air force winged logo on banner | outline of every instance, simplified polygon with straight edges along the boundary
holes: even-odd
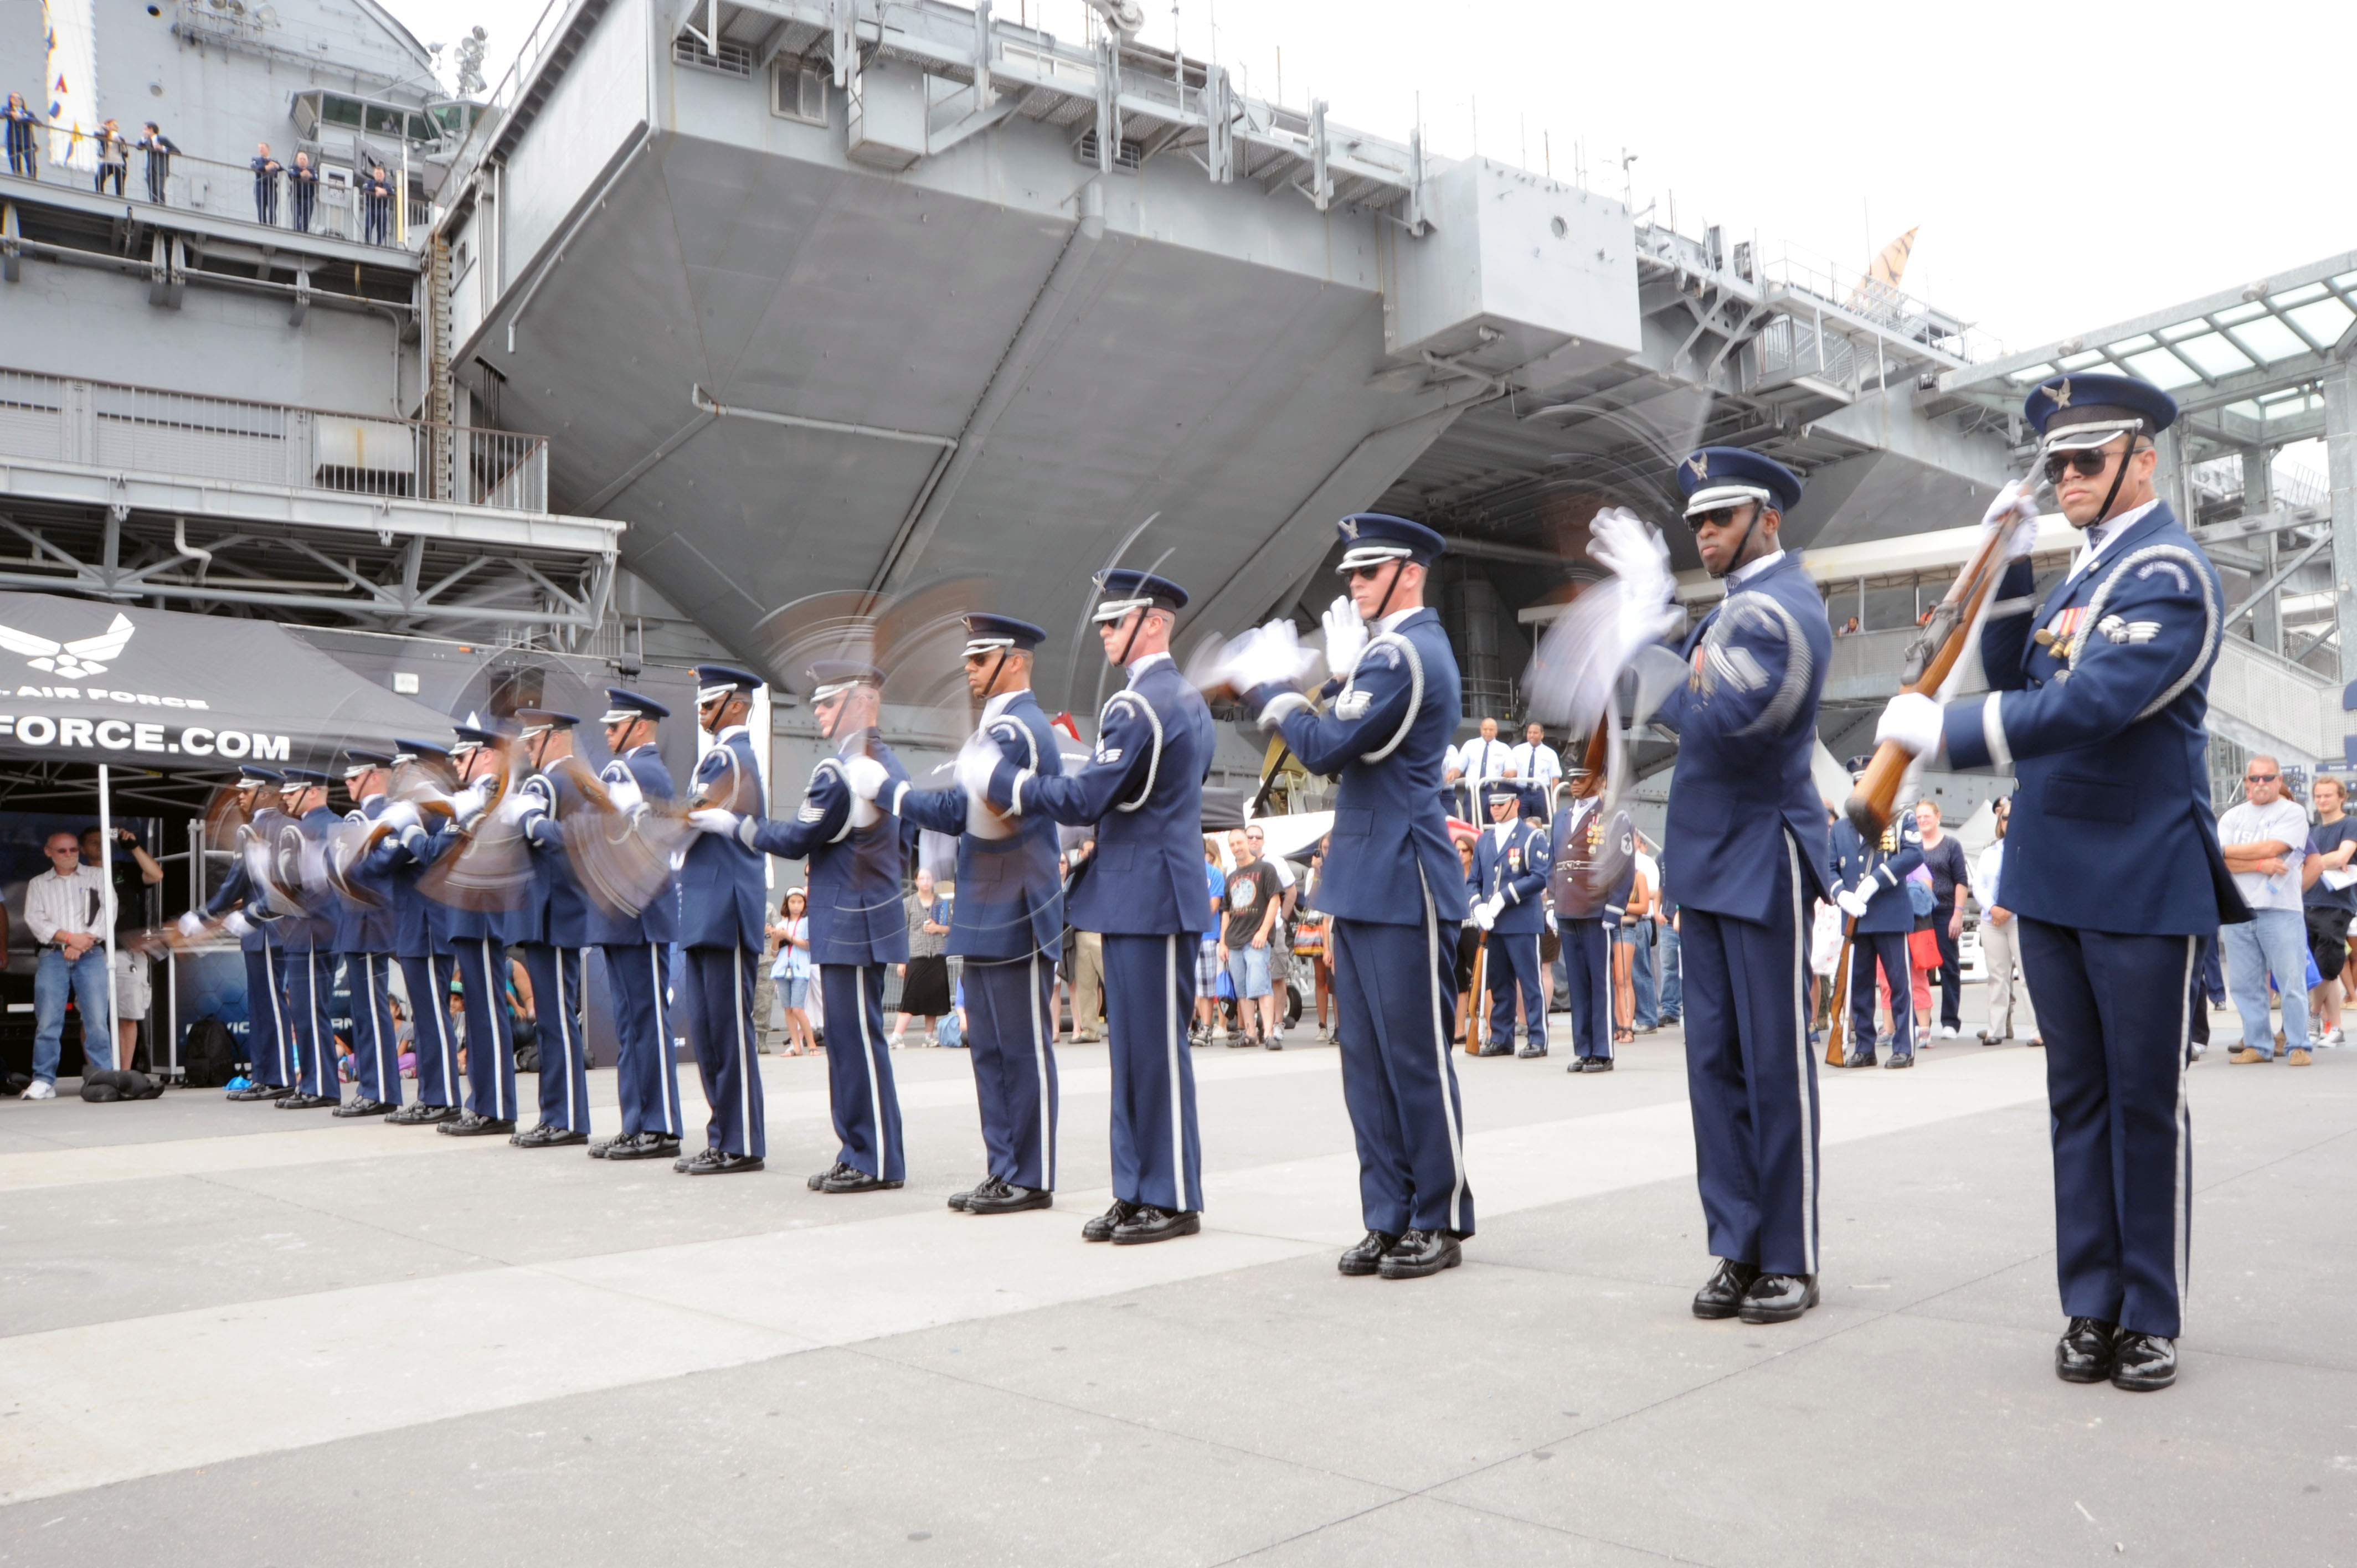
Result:
[[[102,673],[120,656],[136,628],[120,612],[106,630],[95,636],[62,642],[0,625],[0,648],[27,657],[30,667],[73,680]]]

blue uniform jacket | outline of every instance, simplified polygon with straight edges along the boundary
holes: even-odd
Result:
[[[226,876],[207,900],[203,913],[217,920],[242,908],[251,928],[240,938],[241,950],[254,951],[281,944],[276,915],[269,908],[264,892],[256,886],[247,867],[243,852],[247,838],[258,830],[241,824],[238,833],[239,851]]]
[[[393,923],[393,944],[390,950],[398,958],[422,959],[447,952],[446,909],[418,888],[418,879],[425,865],[416,858],[429,840],[421,827],[411,840],[389,835],[370,856],[369,869],[376,885],[383,888],[390,905]]]
[[[995,803],[1063,824],[1097,826],[1096,850],[1069,900],[1068,918],[1076,929],[1110,934],[1202,934],[1210,928],[1203,892],[1201,800],[1217,738],[1207,705],[1168,655],[1157,655],[1134,668],[1129,686],[1110,697],[1100,714],[1098,741],[1087,766],[1071,774],[1044,777],[1010,760],[1002,764],[989,791]]]
[[[665,945],[675,940],[678,928],[676,882],[658,891],[636,917],[610,914],[592,902],[587,918],[588,942],[598,946]],[[608,788],[633,781],[648,801],[673,800],[675,792],[673,781],[655,745],[646,744],[610,760],[599,770],[599,778]]]
[[[2005,859],[2005,905],[2016,913],[2058,925],[2118,934],[2211,936],[2218,925],[2249,918],[2223,862],[2210,806],[2204,726],[2208,682],[2223,632],[2222,588],[2213,566],[2162,501],[2110,542],[2090,569],[2069,577],[2033,611],[2027,607],[2035,584],[2027,560],[2009,565],[1982,633],[1980,652],[1993,692],[1949,704],[1943,735],[1951,766],[1964,769],[2012,763],[2019,781]]]
[[[903,843],[899,820],[883,808],[908,781],[908,772],[871,727],[846,737],[835,755],[823,759],[813,769],[801,807],[791,821],[748,818],[740,831],[756,850],[791,861],[807,858],[811,959],[819,965],[860,965],[904,961],[909,956],[908,927],[902,897]],[[853,826],[855,798],[844,776],[844,758],[864,754],[885,768],[888,779],[880,793],[877,819],[864,828]]]
[[[373,854],[356,862],[346,875],[348,883],[376,895],[381,901],[376,907],[339,898],[333,950],[342,953],[389,953],[395,950],[396,925],[391,884],[378,857]],[[371,796],[342,819],[349,823],[370,823],[383,814],[388,803],[382,794]]]
[[[590,944],[592,907],[568,859],[564,842],[565,820],[582,808],[581,790],[568,772],[536,772],[520,785],[521,821],[526,843],[530,847],[534,874],[531,896],[522,907],[510,914],[509,940],[575,948]]]
[[[1318,900],[1333,916],[1373,924],[1415,925],[1425,920],[1426,899],[1442,923],[1461,922],[1468,911],[1466,882],[1449,836],[1441,795],[1441,778],[1462,709],[1458,668],[1438,616],[1426,607],[1406,614],[1393,629],[1373,635],[1346,680],[1327,686],[1329,706],[1319,714],[1297,694],[1284,693],[1268,704],[1291,751],[1312,772],[1340,776],[1329,856]]]
[[[1921,837],[1910,811],[1900,815],[1873,845],[1865,844],[1846,819],[1835,823],[1831,832],[1827,865],[1829,874],[1839,888],[1855,887],[1863,877],[1870,880],[1871,889],[1867,913],[1857,920],[1857,934],[1902,933],[1913,930],[1915,918],[1904,881],[1922,863]]]
[[[763,865],[761,855],[732,835],[703,833],[691,843],[680,869],[679,941],[687,947],[743,947],[759,951],[765,940]],[[735,725],[723,731],[698,763],[690,793],[702,792],[707,803],[746,815],[759,814],[763,804],[760,768],[747,728]]]
[[[311,905],[312,912],[306,918],[288,917],[280,923],[279,933],[284,946],[293,951],[336,952],[340,918],[340,900],[322,886],[315,897],[307,895],[306,902]],[[304,814],[298,822],[305,842],[306,873],[314,870],[325,850],[325,839],[343,820],[324,804]]]
[[[1532,934],[1543,929],[1550,854],[1545,829],[1529,821],[1515,821],[1501,832],[1495,825],[1484,831],[1476,848],[1475,877],[1482,898],[1503,895],[1506,902],[1491,929],[1505,934]]]
[[[487,939],[505,944],[513,911],[495,908],[479,910],[436,904],[437,915],[428,917],[441,942],[437,950],[447,951],[459,942],[473,943]],[[470,836],[447,821],[437,830],[416,829],[408,836],[407,844],[415,862],[419,877],[447,855],[460,853]]]
[[[921,828],[959,835],[953,912],[947,949],[950,954],[989,960],[1020,959],[1037,951],[1059,956],[1064,918],[1056,822],[1044,814],[1017,819],[1018,831],[1007,838],[990,840],[964,832],[969,801],[960,787],[919,791],[904,784],[896,789],[895,814]],[[1041,777],[1059,778],[1063,770],[1057,736],[1030,691],[1019,692],[981,727],[1006,759]]]
[[[1550,845],[1551,860],[1550,894],[1559,920],[1598,919],[1608,929],[1616,929],[1622,921],[1636,874],[1633,822],[1626,811],[1615,811],[1608,820],[1598,800],[1566,796],[1560,803],[1551,826]],[[1592,867],[1617,859],[1621,866],[1609,886],[1595,888]]]
[[[1819,704],[1833,639],[1824,604],[1796,553],[1789,553],[1730,592],[1681,643],[1692,674],[1653,716],[1681,737],[1663,836],[1678,852],[1674,871],[1665,869],[1663,895],[1680,906],[1757,922],[1770,918],[1776,869],[1786,861],[1785,831],[1797,842],[1804,893],[1828,897],[1825,809],[1811,773]]]

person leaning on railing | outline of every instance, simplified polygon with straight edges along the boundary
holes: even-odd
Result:
[[[102,126],[96,137],[97,166],[93,189],[102,195],[111,177],[117,197],[123,196],[128,159],[128,145],[122,134],[118,121],[109,118]]]
[[[34,133],[36,118],[20,92],[10,92],[7,97],[5,109],[0,119],[5,119],[6,150],[10,174],[28,178],[37,177]]]
[[[278,203],[278,181],[284,166],[272,154],[269,145],[264,141],[258,145],[257,155],[248,163],[254,178],[254,198],[257,223],[275,227]]]
[[[393,188],[384,166],[381,163],[373,166],[368,177],[361,187],[364,210],[365,242],[371,244],[385,243],[389,225]]]
[[[298,152],[293,166],[286,174],[293,227],[298,231],[307,233],[310,230],[319,179],[306,153]]]
[[[145,178],[149,201],[158,205],[166,204],[170,157],[180,151],[170,139],[162,134],[156,123],[148,121],[144,126],[143,136],[135,145],[145,153]]]

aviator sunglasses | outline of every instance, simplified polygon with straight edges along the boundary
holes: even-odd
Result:
[[[2114,455],[2106,448],[2097,447],[2052,454],[2044,458],[2043,470],[2049,483],[2058,483],[2066,471],[2075,472],[2079,477],[2092,478],[2104,471]]]

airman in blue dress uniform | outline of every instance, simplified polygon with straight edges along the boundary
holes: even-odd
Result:
[[[318,907],[301,917],[289,917],[280,925],[286,949],[286,1002],[298,1057],[299,1079],[296,1092],[278,1101],[279,1110],[329,1109],[341,1103],[332,1020],[339,911],[331,895],[323,894]],[[339,819],[327,804],[331,779],[322,771],[291,768],[285,770],[286,785],[282,796],[286,812],[299,827],[306,862],[316,864]]]
[[[356,1097],[336,1107],[336,1117],[357,1118],[388,1114],[401,1106],[400,1048],[392,1011],[391,978],[396,926],[390,885],[376,856],[355,862],[346,878],[363,897],[342,899],[336,924],[335,951],[342,960],[345,988],[352,1008]],[[393,757],[389,753],[350,747],[344,774],[346,790],[355,803],[345,821],[362,826],[376,822],[389,809],[385,794]]]
[[[569,770],[553,766],[573,754],[576,714],[530,707],[516,712],[521,741],[534,771],[518,786],[519,822],[532,855],[533,876],[531,897],[511,918],[508,932],[531,983],[538,1026],[540,1122],[511,1138],[515,1145],[533,1149],[586,1144],[591,1123],[586,1066],[584,971],[593,908],[567,857],[564,841],[567,822],[580,807],[580,788]]]
[[[1946,704],[1905,693],[1886,708],[1877,736],[1957,768],[2013,766],[2019,781],[2007,838],[2005,903],[2019,919],[2021,959],[2047,1049],[2061,1298],[2069,1323],[2055,1353],[2059,1377],[2144,1391],[2173,1383],[2189,1266],[2191,1138],[2184,1090],[2192,972],[2202,939],[2249,915],[2225,868],[2210,808],[2204,727],[2207,685],[2223,632],[2223,600],[2216,570],[2155,489],[2156,438],[2178,414],[2167,392],[2131,376],[2072,374],[2041,382],[2024,404],[2063,514],[2085,537],[2068,576],[2039,601],[2029,556],[2038,512],[2021,486],[2001,491],[1984,525],[2005,535],[2009,560],[1979,638],[1992,692]]]
[[[1722,1262],[1692,1303],[1696,1316],[1768,1323],[1794,1320],[1818,1301],[1819,1129],[1815,1068],[1807,1036],[1805,982],[1810,900],[1830,897],[1824,807],[1810,771],[1832,632],[1822,597],[1795,554],[1777,542],[1783,514],[1799,500],[1803,481],[1790,468],[1749,450],[1712,446],[1689,454],[1675,471],[1704,567],[1726,585],[1726,597],[1678,642],[1690,674],[1653,716],[1681,737],[1663,840],[1676,848],[1662,893],[1681,908],[1689,1092],[1709,1248]],[[1598,517],[1589,552],[1617,573],[1628,605],[1655,614],[1670,607],[1674,594],[1664,549],[1650,526],[1623,512]]]
[[[677,1158],[683,1130],[673,1058],[669,999],[670,949],[678,932],[678,895],[675,882],[660,889],[635,916],[592,905],[588,937],[603,950],[617,1032],[616,1087],[621,1121],[620,1135],[590,1144],[590,1156],[613,1160]],[[619,809],[631,810],[646,802],[672,800],[675,792],[673,780],[656,744],[658,725],[671,714],[668,706],[628,689],[608,688],[602,723],[610,757],[598,778]]]
[[[1846,817],[1834,824],[1829,837],[1830,871],[1842,913],[1856,919],[1849,970],[1851,1025],[1842,1067],[1865,1068],[1876,1065],[1876,970],[1878,965],[1890,999],[1894,1032],[1887,1067],[1900,1069],[1913,1066],[1912,1017],[1912,970],[1907,944],[1915,921],[1906,880],[1922,862],[1921,838],[1911,811],[1901,811],[1874,843],[1865,842]],[[1854,781],[1863,774],[1871,757],[1852,757],[1848,768]]]
[[[1490,1023],[1490,1044],[1480,1054],[1502,1056],[1513,1050],[1515,1001],[1519,988],[1526,1032],[1522,1057],[1537,1058],[1547,1055],[1545,973],[1541,953],[1550,857],[1547,830],[1541,820],[1544,807],[1534,792],[1508,780],[1488,789],[1494,827],[1482,834],[1476,849],[1475,880],[1481,895],[1471,909],[1474,921],[1485,932],[1486,982],[1494,997]]]
[[[1086,767],[1060,777],[1002,757],[988,787],[992,804],[1024,820],[1096,827],[1096,847],[1068,894],[1067,914],[1075,929],[1102,933],[1112,1094],[1113,1206],[1083,1226],[1082,1240],[1129,1246],[1197,1233],[1203,1202],[1194,1079],[1187,1035],[1194,1000],[1196,959],[1206,922],[1202,858],[1202,789],[1216,743],[1209,709],[1168,653],[1176,616],[1189,597],[1179,584],[1141,570],[1112,569],[1099,575],[1095,623],[1108,663],[1126,671],[1129,682],[1100,712],[1097,742]]]
[[[840,1149],[834,1164],[807,1179],[810,1190],[843,1195],[899,1188],[906,1177],[902,1122],[881,1006],[888,965],[906,961],[909,949],[901,890],[903,843],[899,822],[877,802],[909,777],[877,731],[884,671],[860,660],[823,660],[809,667],[812,708],[823,737],[837,742],[837,750],[816,764],[793,820],[774,822],[755,814],[701,825],[720,827],[757,852],[808,863],[807,908],[811,955],[821,979],[833,1117]],[[856,772],[866,789],[856,794],[849,779]]]
[[[1337,1260],[1343,1274],[1420,1278],[1457,1265],[1476,1218],[1465,1165],[1461,1102],[1450,1055],[1455,1014],[1454,950],[1468,908],[1465,878],[1448,828],[1440,779],[1462,708],[1459,671],[1440,618],[1423,602],[1428,570],[1446,547],[1441,535],[1410,520],[1363,512],[1339,521],[1348,595],[1326,614],[1327,709],[1321,714],[1294,687],[1300,669],[1288,653],[1289,625],[1247,635],[1230,657],[1226,677],[1264,726],[1275,728],[1306,768],[1340,778],[1329,854],[1318,902],[1329,915],[1344,1088],[1359,1155],[1365,1237]],[[1284,634],[1265,657],[1248,645],[1274,631]]]
[[[688,849],[680,870],[680,934],[683,961],[675,995],[710,1109],[706,1149],[674,1164],[683,1175],[730,1174],[762,1170],[766,1149],[766,1125],[753,1021],[758,961],[765,935],[762,857],[710,818],[707,829]],[[758,752],[745,725],[762,678],[733,666],[708,664],[696,667],[699,724],[714,743],[698,762],[689,794],[693,807],[715,807],[739,817],[759,813],[764,798]]]
[[[506,1003],[509,961],[507,947],[508,910],[446,906],[441,921],[463,1000],[467,1088],[464,1112],[436,1124],[438,1133],[455,1136],[512,1135],[518,1101],[511,1022]],[[456,740],[450,750],[463,784],[458,816],[430,835],[421,827],[404,833],[423,875],[449,855],[462,853],[490,799],[506,736],[498,728],[481,724],[453,725]]]
[[[264,890],[253,880],[244,852],[253,837],[264,831],[264,818],[276,816],[283,775],[267,768],[243,765],[233,787],[242,821],[237,832],[238,854],[226,876],[208,899],[201,917],[193,912],[182,918],[179,929],[192,940],[201,935],[208,920],[217,922],[240,941],[246,976],[248,1087],[230,1091],[228,1099],[242,1101],[274,1101],[290,1094],[297,1077],[283,1002],[283,962],[276,913],[269,908]]]
[[[417,1101],[388,1114],[389,1123],[436,1126],[461,1114],[457,1035],[448,1007],[457,963],[448,941],[447,910],[417,886],[423,867],[413,852],[409,834],[415,829],[420,846],[426,839],[415,805],[397,800],[385,813],[394,831],[379,851],[375,863],[393,915],[393,957],[400,968],[412,1017]],[[457,770],[447,747],[414,737],[398,737],[392,760],[396,778],[410,768],[447,792],[457,783]]]
[[[1551,824],[1550,895],[1566,968],[1567,995],[1576,1054],[1566,1071],[1576,1073],[1613,1071],[1610,958],[1611,933],[1622,921],[1636,872],[1633,822],[1625,811],[1604,811],[1601,779],[1583,767],[1569,769],[1565,793]]]
[[[955,785],[920,791],[902,781],[877,800],[917,827],[958,835],[954,906],[947,951],[963,958],[962,983],[988,1169],[975,1187],[952,1195],[950,1206],[980,1216],[1048,1208],[1053,1201],[1059,1095],[1055,1059],[1055,973],[1064,920],[1056,822],[1044,814],[1010,821],[989,804],[987,786],[1001,759],[1051,779],[1063,771],[1057,736],[1029,689],[1033,653],[1046,632],[1014,617],[968,614],[963,658],[969,692],[983,704],[980,726],[960,755]]]

